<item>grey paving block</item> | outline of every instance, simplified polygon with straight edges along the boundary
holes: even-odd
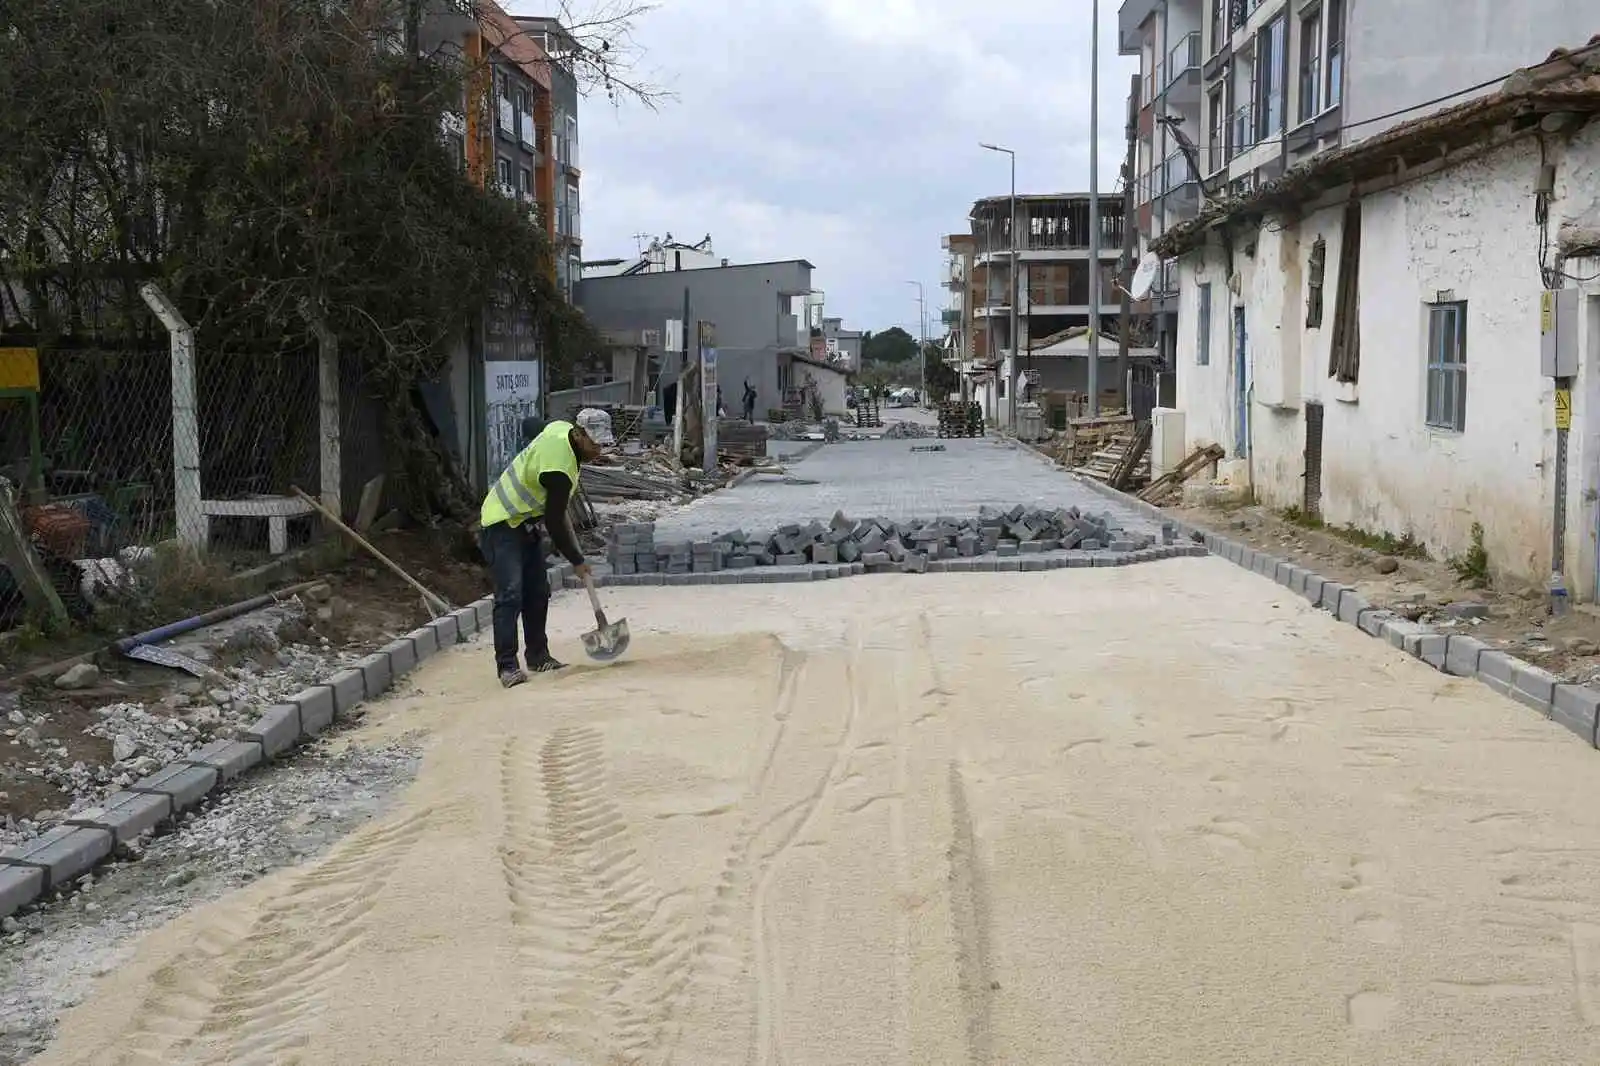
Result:
[[[8,916],[37,899],[45,890],[45,871],[29,867],[11,867],[0,867],[0,917]]]
[[[1343,589],[1341,593],[1337,610],[1337,617],[1342,622],[1354,625],[1359,623],[1362,613],[1371,609],[1371,605],[1352,589]]]
[[[96,828],[72,826],[60,826],[24,844],[0,853],[0,865],[30,867],[43,871],[45,891],[58,888],[86,872],[112,852],[115,840],[110,832]]]
[[[1408,650],[1407,638],[1421,635],[1426,630],[1418,623],[1412,622],[1398,616],[1390,616],[1382,620],[1379,637],[1397,649]]]
[[[481,631],[487,631],[492,627],[493,607],[493,596],[487,596],[475,601],[471,606],[477,618],[477,628]]]
[[[1445,659],[1444,672],[1453,676],[1464,677],[1472,677],[1476,675],[1480,656],[1489,649],[1484,642],[1472,637],[1453,634],[1449,636]]]
[[[1551,713],[1557,677],[1548,671],[1518,659],[1513,659],[1511,697],[1549,717]]]
[[[245,740],[218,740],[184,757],[181,761],[194,765],[206,766],[216,771],[221,782],[230,781],[260,763],[263,758],[263,747],[257,742]]]
[[[268,708],[242,735],[243,739],[259,743],[266,758],[274,758],[289,750],[300,740],[299,708],[292,704],[280,704]]]
[[[1256,554],[1255,550],[1246,546],[1241,545],[1241,549],[1238,558],[1232,560],[1238,565],[1248,570],[1254,570]]]
[[[340,670],[327,679],[326,687],[332,691],[335,718],[342,718],[353,712],[364,700],[366,695],[364,674],[358,669]]]
[[[1320,607],[1322,597],[1326,584],[1326,580],[1317,575],[1308,573],[1304,581],[1302,593],[1312,607]]]
[[[459,639],[464,640],[473,635],[480,629],[477,612],[472,606],[451,612],[457,627]]]
[[[1600,709],[1600,691],[1579,685],[1557,684],[1554,689],[1552,703],[1551,718],[1558,722],[1591,745],[1595,745],[1597,714]]]
[[[426,626],[434,631],[440,649],[445,649],[454,646],[460,639],[459,630],[455,619],[451,613],[433,620]]]
[[[438,633],[430,626],[424,626],[411,631],[407,636],[414,647],[418,663],[425,660],[439,651]],[[601,583],[597,573],[595,582],[597,586]]]
[[[387,644],[379,651],[389,659],[391,680],[398,679],[415,669],[418,659],[414,643],[408,638],[402,637]]]
[[[326,685],[317,685],[304,690],[287,700],[299,708],[300,730],[302,737],[312,737],[318,735],[331,725],[335,716],[335,702],[333,689]]]
[[[1449,639],[1448,635],[1428,633],[1416,638],[1416,656],[1429,665],[1440,671],[1444,671]]]
[[[1353,595],[1355,590],[1335,582],[1325,582],[1323,588],[1319,605],[1321,609],[1325,610],[1338,617],[1340,602],[1347,593]]]
[[[390,658],[386,654],[379,652],[365,657],[356,663],[355,669],[362,675],[364,698],[373,699],[387,692],[391,685],[393,677]]]
[[[111,795],[101,806],[83,811],[68,820],[68,825],[101,829],[111,833],[117,844],[125,844],[137,840],[143,833],[152,831],[174,813],[171,797],[163,793],[148,793],[123,791]]]
[[[129,786],[127,791],[162,795],[170,797],[174,811],[182,810],[195,805],[208,794],[218,783],[220,774],[209,766],[173,763]]]
[[[1514,657],[1507,653],[1496,649],[1489,649],[1483,651],[1478,657],[1475,676],[1481,682],[1502,695],[1509,695],[1512,687]]]
[[[1392,616],[1390,612],[1384,610],[1371,608],[1360,612],[1356,623],[1359,629],[1368,635],[1376,638],[1382,636],[1384,623]]]
[[[998,564],[997,570],[1000,572],[1020,572],[1022,568],[1022,559],[1018,556],[1013,557],[1001,558],[997,560]]]

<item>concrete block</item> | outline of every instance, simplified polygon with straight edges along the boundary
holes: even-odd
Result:
[[[1552,712],[1552,706],[1557,678],[1548,671],[1518,659],[1512,659],[1512,682],[1511,697],[1548,717]]]
[[[1484,642],[1472,637],[1460,635],[1449,635],[1445,659],[1444,672],[1453,676],[1464,677],[1475,677],[1481,654],[1489,649]]]
[[[1032,554],[1020,559],[1022,572],[1040,572],[1046,569],[1046,560],[1041,556],[1036,554]]]
[[[414,643],[409,638],[400,638],[384,646],[379,652],[389,659],[391,680],[400,678],[415,669],[418,659]]]
[[[477,618],[477,628],[481,631],[487,631],[492,627],[493,607],[493,597],[483,597],[473,603],[472,608]]]
[[[1416,638],[1416,656],[1429,665],[1440,671],[1444,671],[1449,639],[1447,635],[1428,633]]]
[[[905,555],[902,565],[903,573],[928,573],[930,562],[926,555],[913,552]]]
[[[465,640],[479,630],[478,618],[475,608],[467,607],[452,612],[460,639]]]
[[[1354,590],[1335,582],[1326,582],[1324,585],[1319,606],[1330,613],[1338,616],[1340,602],[1346,593],[1354,595]]]
[[[1241,544],[1238,558],[1234,560],[1240,566],[1248,570],[1254,570],[1256,553],[1254,549]]]
[[[1273,578],[1280,560],[1268,554],[1258,552],[1255,557],[1253,571],[1265,577]]]
[[[1027,555],[1036,554],[1042,554],[1045,549],[1044,542],[1036,540],[1019,544],[1019,549],[1021,554]]]
[[[427,627],[434,631],[437,644],[440,650],[454,646],[459,641],[459,632],[453,615],[448,614],[430,622]]]
[[[209,766],[173,763],[127,787],[130,792],[164,795],[170,798],[175,812],[195,805],[208,794],[218,783],[220,774]]]
[[[174,809],[170,796],[163,793],[147,793],[124,791],[109,796],[102,806],[85,810],[67,821],[67,825],[100,829],[110,833],[117,845],[124,845],[136,840],[144,833],[152,831],[163,821],[172,816]]]
[[[815,544],[811,550],[812,563],[824,565],[832,565],[838,563],[838,551],[836,545],[828,544]]]
[[[1019,555],[1020,551],[1020,546],[1017,541],[1009,540],[999,541],[997,546],[996,553],[1000,558],[1007,558]]]
[[[0,853],[0,865],[30,867],[43,872],[45,891],[58,888],[86,872],[112,852],[114,845],[112,834],[103,829],[71,826],[60,826],[27,843]]]
[[[258,742],[243,740],[217,740],[186,756],[180,761],[193,765],[209,767],[218,774],[220,783],[230,781],[260,763],[263,758],[262,746]]]
[[[261,745],[264,757],[274,758],[290,749],[300,740],[299,708],[292,704],[280,704],[269,708],[242,734],[242,739],[252,741]]]
[[[1370,608],[1359,613],[1356,624],[1367,635],[1377,638],[1382,636],[1384,622],[1392,616],[1388,611]]]
[[[362,675],[364,699],[373,699],[386,692],[392,684],[392,671],[389,656],[380,652],[365,657],[356,663],[355,669]]]
[[[1426,630],[1418,623],[1412,622],[1400,617],[1391,615],[1382,620],[1379,631],[1380,638],[1397,649],[1407,650],[1406,641],[1408,637],[1420,635]]]
[[[1349,624],[1358,624],[1362,613],[1371,609],[1371,605],[1352,589],[1346,588],[1341,591],[1337,611],[1339,621]]]
[[[312,737],[324,731],[332,724],[335,714],[334,690],[328,685],[318,685],[306,689],[287,700],[299,708],[301,736]]]
[[[422,662],[439,651],[438,633],[428,625],[416,629],[407,634],[415,649],[417,661]],[[607,575],[595,574],[597,586],[601,583],[601,579]]]
[[[1020,557],[1008,557],[997,560],[999,572],[1020,572],[1022,561]]]
[[[333,674],[327,681],[327,686],[333,693],[335,718],[342,718],[353,712],[364,700],[366,696],[364,674],[358,669],[346,669]]]
[[[1553,693],[1551,717],[1592,746],[1595,742],[1597,713],[1600,709],[1600,691],[1579,685],[1557,684]]]
[[[1504,651],[1490,649],[1482,652],[1478,658],[1476,672],[1477,679],[1501,695],[1509,695],[1512,687],[1514,657]]]
[[[0,917],[8,916],[37,899],[45,890],[45,872],[39,869],[28,867],[17,866],[13,867],[0,867]]]
[[[1293,564],[1286,562],[1280,562],[1275,571],[1274,578],[1277,583],[1282,586],[1287,587],[1291,586],[1291,576],[1299,570]]]

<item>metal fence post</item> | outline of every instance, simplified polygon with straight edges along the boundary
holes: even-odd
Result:
[[[171,390],[175,520],[180,541],[198,550],[206,550],[209,534],[209,522],[202,505],[195,369],[195,332],[176,306],[156,283],[146,282],[140,288],[140,296],[169,332],[171,357]]]

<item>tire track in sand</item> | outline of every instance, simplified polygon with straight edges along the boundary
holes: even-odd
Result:
[[[557,729],[535,755],[521,739],[508,740],[501,757],[501,783],[505,820],[501,858],[521,964],[530,979],[523,1017],[503,1039],[506,1053],[523,1061],[546,1062],[554,1055],[580,1055],[585,1061],[634,1063],[661,1049],[665,1030],[686,991],[699,941],[677,907],[677,893],[661,893],[643,873],[622,813],[608,796],[602,738],[594,729]]]
[[[858,678],[861,651],[859,635],[852,626],[844,665],[848,698],[846,721],[835,746],[831,766],[799,807],[800,813],[767,856],[755,885],[751,914],[751,939],[756,975],[756,1021],[752,1059],[761,1066],[781,1062],[783,1030],[781,976],[781,956],[767,932],[767,903],[776,878],[795,842],[815,823],[830,792],[843,780],[854,749],[854,738],[861,711]]]
[[[312,1024],[325,1013],[335,984],[350,956],[372,931],[364,920],[399,862],[427,829],[433,814],[426,808],[399,821],[356,835],[292,881],[285,892],[266,901],[254,917],[227,911],[197,934],[194,946],[152,975],[155,987],[137,1009],[138,1027],[120,1040],[114,1062],[122,1066],[167,1066],[195,1062],[251,1066],[295,1062],[294,1050],[306,1044]],[[208,1051],[215,1039],[226,1046],[219,1052]]]
[[[993,987],[989,891],[977,848],[975,831],[965,783],[958,764],[952,760],[949,766],[949,797],[952,816],[953,835],[949,852],[951,907],[957,950],[959,986],[966,1028],[967,1057],[972,1066],[987,1066],[994,1061],[993,1036]]]

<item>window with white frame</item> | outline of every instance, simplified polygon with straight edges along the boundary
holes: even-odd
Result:
[[[1258,35],[1255,62],[1255,141],[1259,143],[1282,132],[1284,116],[1284,79],[1286,68],[1286,19],[1280,15],[1265,26]]]
[[[1326,60],[1326,91],[1323,98],[1325,107],[1331,108],[1342,103],[1343,46],[1345,33],[1344,16],[1345,0],[1328,0],[1326,17],[1324,22],[1327,41]]]
[[[1198,286],[1198,299],[1196,359],[1197,365],[1208,366],[1210,361],[1211,327],[1212,319],[1212,286],[1209,282]]]
[[[1429,326],[1428,330],[1426,424],[1432,427],[1457,432],[1464,432],[1465,422],[1467,374],[1466,357],[1467,331],[1467,304],[1463,301],[1452,301],[1428,305]]]
[[[1314,10],[1302,17],[1300,25],[1298,93],[1297,117],[1299,122],[1309,121],[1321,111],[1321,90],[1323,82],[1321,72],[1321,10]]]
[[[575,169],[580,166],[579,155],[579,142],[578,121],[576,116],[568,115],[566,119],[567,151],[568,155],[567,164]]]

